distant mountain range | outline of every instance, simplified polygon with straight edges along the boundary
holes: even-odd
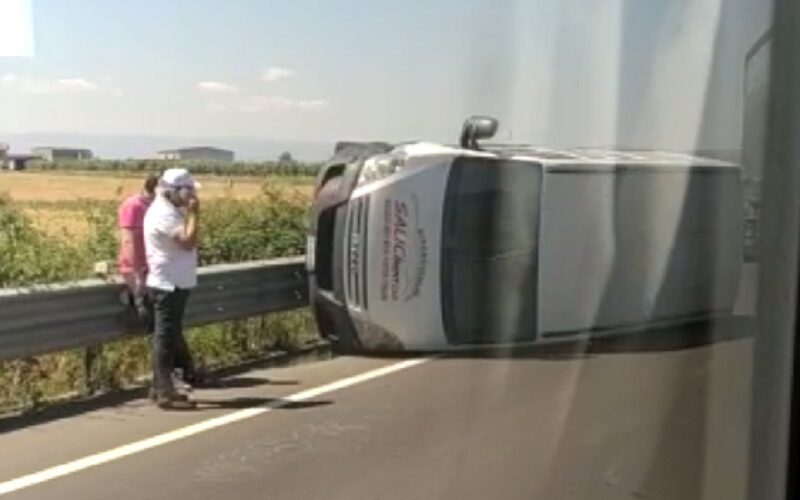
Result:
[[[9,144],[11,153],[28,153],[32,148],[43,146],[85,148],[92,150],[96,157],[106,159],[153,158],[158,150],[197,146],[212,146],[234,151],[237,160],[249,161],[276,160],[283,152],[288,151],[298,161],[321,161],[332,155],[335,146],[332,142],[316,141],[300,141],[229,137],[202,137],[204,138],[125,135],[105,135],[58,133],[0,133],[0,142]]]

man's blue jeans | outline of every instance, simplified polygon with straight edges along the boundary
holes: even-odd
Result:
[[[153,366],[153,386],[156,396],[169,397],[175,393],[172,375],[176,366],[181,367],[186,374],[194,375],[193,362],[186,343],[183,330],[185,309],[189,294],[189,290],[177,288],[173,291],[167,291],[150,288],[149,293],[153,308],[154,317],[153,350],[152,360]]]

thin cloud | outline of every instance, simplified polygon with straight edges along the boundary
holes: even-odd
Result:
[[[317,111],[325,109],[328,105],[326,101],[321,99],[306,100],[300,99],[296,99],[280,96],[253,96],[246,99],[236,107],[241,111],[252,113],[282,110]]]
[[[283,96],[265,95],[255,95],[238,98],[233,101],[227,99],[225,102],[213,101],[204,104],[205,109],[212,112],[232,112],[259,113],[279,111],[316,112],[324,110],[328,108],[328,101],[321,99],[296,99]]]
[[[50,79],[34,78],[26,77],[14,74],[7,74],[0,77],[0,88],[7,88],[22,94],[61,94],[102,92],[117,96],[124,95],[121,90],[113,86],[105,85],[85,78],[75,77]]]
[[[57,86],[66,90],[77,91],[93,91],[98,89],[100,87],[98,85],[92,82],[82,78],[62,78],[64,79],[59,79],[55,82]]]
[[[196,84],[197,89],[203,92],[216,93],[225,93],[229,94],[238,93],[239,89],[235,86],[224,82],[214,81],[203,81]]]
[[[262,81],[269,83],[273,83],[281,80],[293,77],[296,74],[294,70],[286,67],[273,66],[266,69],[262,71],[261,77]]]

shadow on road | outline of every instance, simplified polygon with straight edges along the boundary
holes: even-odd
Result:
[[[241,398],[220,399],[195,398],[197,405],[197,410],[228,409],[233,410],[264,406],[277,410],[301,410],[331,405],[333,402],[329,400],[305,401],[293,401],[280,398],[269,398],[239,397]]]
[[[526,349],[513,353],[511,357],[530,357],[546,359],[571,359],[610,354],[650,353],[679,351],[707,346],[723,342],[733,341],[753,337],[755,326],[752,320],[738,318],[713,322],[699,323],[676,328],[661,328],[633,333],[610,336],[604,336],[583,340],[552,344],[532,347],[528,353]]]
[[[282,354],[261,359],[255,359],[229,367],[214,369],[208,374],[209,379],[203,384],[203,388],[216,389],[232,389],[254,387],[262,385],[284,386],[299,385],[300,381],[236,376],[256,370],[285,367],[309,361],[330,359],[331,353],[328,345],[320,343],[295,352]],[[122,405],[137,400],[147,398],[148,387],[136,387],[109,392],[93,396],[87,399],[75,399],[21,414],[0,415],[0,435],[14,430],[75,416],[105,408]],[[297,405],[301,403],[292,403],[287,406]]]
[[[473,348],[462,348],[457,351],[444,353],[443,358],[470,359],[480,359],[489,358],[512,359],[570,360],[590,358],[599,355],[678,351],[702,347],[718,343],[750,338],[755,334],[755,322],[752,318],[740,317],[732,317],[709,322],[699,322],[676,327],[661,327],[627,333],[613,334],[607,332],[590,338],[585,335],[571,337],[565,336],[560,339],[549,339],[547,343],[533,344],[512,347],[508,346],[496,347],[485,345],[477,345]],[[370,356],[382,359],[399,359],[430,355],[429,352],[407,351],[402,353],[375,354]]]
[[[36,411],[0,417],[0,435],[23,428],[73,417],[101,409],[124,405],[148,397],[148,387],[135,388],[111,392],[83,400],[75,400],[53,405]],[[329,401],[294,402],[275,398],[251,398],[242,397],[229,399],[198,399],[198,409],[222,408],[227,409],[240,409],[267,404],[282,409],[302,409],[331,404]],[[202,389],[240,389],[268,385],[283,386],[298,385],[301,381],[250,377],[241,377],[225,378],[214,376],[202,385]]]
[[[236,389],[257,387],[262,385],[289,386],[297,385],[301,382],[297,380],[285,380],[251,377],[239,377],[227,378],[213,377],[201,384],[200,388],[207,389]]]
[[[37,410],[20,414],[5,416],[0,418],[0,435],[19,429],[72,417],[104,408],[123,405],[132,401],[148,398],[148,388],[144,387],[137,388],[103,394],[84,400],[76,400],[54,405]]]
[[[142,388],[103,395],[86,401],[75,401],[47,408],[37,413],[24,414],[0,418],[0,435],[16,430],[45,423],[76,416],[109,407],[120,406],[133,401],[147,398],[147,390]],[[267,406],[276,410],[302,410],[334,404],[331,400],[295,401],[279,398],[237,397],[228,399],[196,397],[192,398],[197,404],[197,408],[178,411],[196,411],[221,409],[236,410],[261,406]],[[222,384],[214,388],[229,388],[252,387],[254,381],[260,381],[258,385],[270,383],[268,379],[252,379],[245,379],[245,385],[237,384],[236,379],[218,381]],[[279,383],[299,383],[295,381],[276,381]]]

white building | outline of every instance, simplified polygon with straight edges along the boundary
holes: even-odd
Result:
[[[31,155],[13,154],[9,153],[9,145],[5,143],[0,143],[0,170],[4,169],[16,171],[25,170],[27,166],[27,162],[37,158]]]
[[[86,149],[59,147],[38,147],[31,150],[32,155],[49,162],[62,161],[68,161],[91,160],[93,157],[92,150]]]
[[[230,163],[234,161],[234,154],[232,151],[211,147],[190,147],[158,151],[157,158],[163,160],[206,160],[226,163]]]

